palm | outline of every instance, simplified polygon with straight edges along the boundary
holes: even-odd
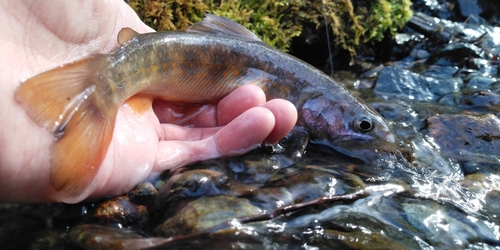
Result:
[[[102,1],[73,3],[69,5],[63,2],[54,2],[49,5],[35,2],[11,2],[7,1],[1,3],[0,8],[2,18],[1,29],[6,38],[1,40],[1,52],[2,58],[16,59],[8,62],[9,71],[4,67],[1,74],[3,81],[1,85],[2,91],[13,97],[17,85],[23,80],[38,73],[87,56],[92,53],[106,52],[116,46],[116,34],[119,27],[130,26],[142,32],[152,31],[133,16],[133,12],[123,14],[121,3],[117,2],[104,6],[98,6]],[[1,126],[14,132],[14,134],[1,134],[2,145],[8,143],[8,147],[1,156],[2,166],[24,166],[16,171],[6,171],[4,176],[20,183],[24,180],[28,183],[36,181],[40,187],[35,189],[46,195],[52,192],[47,187],[48,178],[48,171],[42,176],[34,176],[32,164],[38,164],[47,169],[49,164],[49,150],[52,139],[49,133],[38,126],[23,114],[25,112],[15,102],[13,98],[6,98],[2,100],[1,107],[16,107],[8,110],[9,114],[2,112]],[[136,147],[130,143],[128,150],[124,144],[120,144],[117,138],[130,139],[132,134],[125,132],[131,130],[132,126],[143,126],[144,130],[136,130],[146,135],[148,139],[143,146],[147,152],[154,152],[154,141],[158,142],[158,137],[154,135],[153,122],[135,118],[123,123],[120,121],[113,143],[114,153],[108,155],[106,161],[111,164],[103,165],[103,173],[109,172],[112,168],[110,159],[119,150],[134,152],[130,147]],[[105,20],[88,24],[85,14],[90,20],[92,16],[105,16],[118,22],[114,23]],[[5,195],[18,193],[18,190],[4,189]],[[84,9],[91,9],[97,12],[107,13],[93,13],[80,11]],[[60,10],[62,15],[53,15],[53,10]],[[21,137],[15,136],[17,130],[22,130]],[[42,195],[33,194],[41,199],[48,199]],[[16,159],[9,158],[10,155],[19,155]],[[33,174],[20,176],[24,171]],[[120,115],[120,119],[125,119],[126,115]],[[129,19],[120,17],[128,15]],[[128,130],[124,125],[130,124]],[[77,16],[83,17],[78,20]]]

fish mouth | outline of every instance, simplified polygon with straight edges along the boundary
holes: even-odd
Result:
[[[311,143],[318,145],[329,147],[339,153],[348,157],[358,159],[368,163],[380,158],[384,157],[384,155],[393,154],[397,152],[399,147],[394,136],[387,138],[375,138],[369,135],[359,134],[352,134],[350,133],[339,136],[337,135],[335,139],[321,139],[311,140]]]
[[[352,142],[356,144],[363,144],[375,140],[373,137],[368,135],[355,133],[343,133],[345,134],[337,135],[334,141],[333,139],[332,141],[334,144],[346,142]]]

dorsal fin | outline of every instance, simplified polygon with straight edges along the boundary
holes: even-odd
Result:
[[[192,25],[186,31],[188,32],[206,34],[224,35],[229,36],[233,36],[244,39],[250,41],[259,42],[263,42],[256,35],[241,25],[229,19],[211,14],[206,14],[203,20]]]
[[[118,39],[118,43],[121,45],[123,45],[138,35],[139,33],[132,29],[127,27],[123,28],[119,31],[117,39]]]

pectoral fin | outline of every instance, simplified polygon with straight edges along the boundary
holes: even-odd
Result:
[[[138,114],[142,114],[152,107],[152,103],[154,98],[152,96],[144,95],[134,95],[125,101],[126,106],[127,105]]]

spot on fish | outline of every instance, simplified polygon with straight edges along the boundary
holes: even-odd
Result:
[[[200,72],[197,72],[195,75],[195,79],[198,80],[202,79],[202,76]]]
[[[110,84],[109,87],[110,85],[110,90],[111,92],[115,92],[116,88],[116,84]],[[124,80],[125,79],[121,80],[124,81]],[[122,78],[124,78],[123,76]]]

